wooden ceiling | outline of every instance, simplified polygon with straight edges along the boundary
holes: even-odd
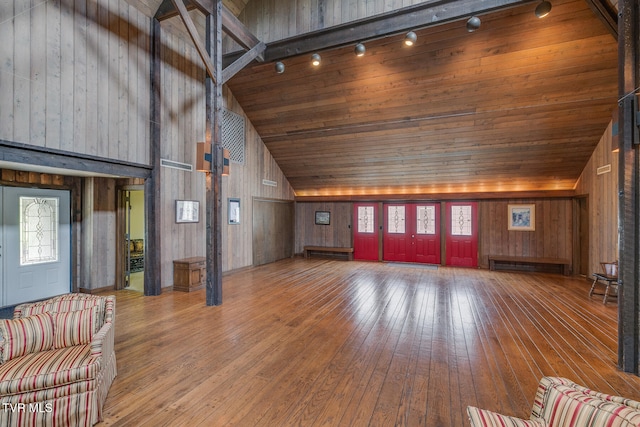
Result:
[[[467,32],[464,20],[419,30],[417,44],[410,48],[402,45],[402,34],[366,42],[366,56],[356,58],[353,46],[319,52],[323,63],[314,69],[307,54],[283,60],[287,71],[277,75],[273,63],[251,64],[230,80],[228,85],[299,197],[340,197],[345,198],[438,196],[463,193],[506,194],[516,192],[571,191],[617,108],[617,41],[584,0],[554,0],[551,14],[542,20],[534,17],[535,2],[482,16],[482,26],[473,33]]]

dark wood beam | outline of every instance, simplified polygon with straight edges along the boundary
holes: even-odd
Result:
[[[247,65],[255,59],[260,60],[261,56],[264,51],[266,47],[264,43],[261,42],[251,49],[231,64],[224,68],[222,78],[222,84],[224,84]]]
[[[619,159],[619,228],[620,232],[619,243],[619,274],[620,284],[618,330],[619,368],[626,372],[638,374],[640,369],[640,272],[638,267],[640,263],[640,163],[638,127],[638,98],[637,93],[640,82],[640,6],[636,0],[621,0],[619,3],[620,13],[618,45],[619,49]]]
[[[216,82],[220,75],[216,75],[215,69],[216,69],[215,65],[206,49],[206,47],[200,39],[200,37],[183,0],[172,0],[184,24],[207,71],[207,74]]]
[[[161,139],[161,70],[162,66],[161,51],[161,29],[160,22],[156,19],[151,19],[151,59],[150,86],[151,90],[150,99],[150,156],[152,167],[151,173],[144,185],[145,213],[145,258],[144,295],[161,295],[162,274],[161,227],[162,204],[161,199],[161,167],[160,163],[161,157],[160,143]]]
[[[268,44],[264,55],[267,62],[281,60],[289,57],[316,51],[332,49],[370,40],[396,35],[407,31],[430,27],[453,21],[467,18],[473,15],[477,16],[501,9],[517,6],[531,2],[533,0],[436,0],[423,3],[399,9],[373,17],[336,26]]]
[[[74,171],[78,171],[77,175],[110,175],[120,177],[148,178],[151,173],[151,167],[147,165],[123,162],[112,159],[41,147],[8,141],[0,139],[0,161],[30,165],[34,165],[35,169],[39,167],[61,169],[69,171],[68,175],[76,175]]]
[[[222,137],[221,133],[222,119],[222,106],[223,102],[221,77],[222,71],[222,19],[221,14],[222,4],[221,0],[216,0],[214,13],[206,16],[206,48],[212,58],[215,65],[215,79],[208,76],[205,81],[206,99],[206,141],[212,144],[212,154],[211,171],[206,174],[206,263],[207,267],[206,292],[206,305],[211,306],[222,304],[222,202],[221,198],[222,168]]]
[[[618,37],[618,14],[617,10],[613,7],[609,1],[605,0],[585,0],[594,13],[603,23],[611,33],[617,40]]]

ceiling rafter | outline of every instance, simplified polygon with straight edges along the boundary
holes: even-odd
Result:
[[[234,75],[254,60],[261,62],[265,60],[263,54],[267,46],[256,37],[223,5],[221,15],[223,31],[247,51],[237,55],[232,62],[224,68],[220,83],[224,84]],[[215,13],[214,3],[210,0],[205,2],[201,0],[164,0],[159,7],[154,18],[160,21],[176,16],[180,16],[204,64],[208,74],[215,82],[219,78],[214,75],[214,65],[205,47],[189,14],[189,10],[198,10],[207,16]]]

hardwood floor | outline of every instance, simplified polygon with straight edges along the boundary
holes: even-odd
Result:
[[[588,298],[589,283],[582,279],[546,274],[498,272],[440,267],[436,269],[415,266],[295,258],[226,275],[223,281],[223,306],[206,307],[204,290],[190,293],[170,292],[151,298],[128,290],[117,291],[116,343],[118,374],[106,400],[104,425],[303,426],[467,426],[465,407],[471,404],[513,416],[528,417],[539,378],[544,375],[563,376],[597,390],[640,400],[640,378],[617,371],[617,303],[602,304],[601,297]]]

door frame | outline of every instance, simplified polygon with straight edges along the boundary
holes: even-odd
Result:
[[[115,290],[120,290],[125,288],[126,282],[127,262],[126,239],[125,235],[126,231],[126,205],[126,193],[132,191],[145,191],[144,185],[126,185],[117,187],[116,193],[117,197],[116,206],[116,276]],[[147,213],[145,208],[144,217],[145,215],[145,236],[147,233]],[[145,240],[145,248],[147,244]],[[146,280],[145,287],[146,289]]]

